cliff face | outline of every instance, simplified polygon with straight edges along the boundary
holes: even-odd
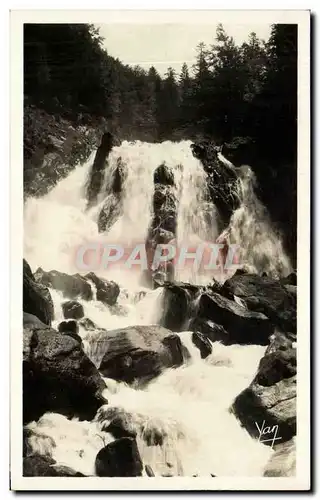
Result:
[[[76,125],[58,115],[52,115],[32,105],[25,105],[24,110],[24,196],[42,196],[50,190],[61,178],[66,176],[78,163],[84,163],[89,157],[92,151],[99,144],[102,122],[93,127],[79,121]]]

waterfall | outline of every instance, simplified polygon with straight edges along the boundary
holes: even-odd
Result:
[[[239,245],[240,253],[240,262],[253,272],[260,273],[265,272],[269,275],[275,277],[287,276],[292,270],[290,261],[284,250],[281,238],[276,232],[272,226],[267,210],[259,200],[255,194],[256,180],[252,169],[248,166],[243,166],[239,169],[238,186],[241,203],[240,207],[233,213],[230,223],[230,240]]]
[[[79,272],[74,258],[76,249],[87,242],[121,244],[127,247],[145,243],[153,214],[154,172],[159,165],[165,163],[174,173],[175,191],[178,201],[176,241],[178,245],[185,241],[191,244],[202,242],[215,242],[218,236],[217,223],[219,215],[210,200],[204,172],[200,162],[192,155],[189,142],[152,144],[124,142],[113,149],[106,164],[104,181],[95,205],[88,209],[85,193],[93,155],[85,165],[79,166],[42,198],[30,198],[26,201],[24,217],[24,255],[34,272],[39,266],[48,271],[54,269],[68,273]],[[215,342],[211,356],[203,361],[190,343],[189,332],[178,334],[191,355],[190,360],[180,368],[167,370],[144,389],[131,387],[123,383],[107,380],[106,396],[109,401],[108,408],[117,408],[130,413],[139,423],[138,444],[144,463],[149,464],[157,475],[221,475],[230,476],[261,475],[271,452],[270,448],[252,439],[229,411],[230,405],[237,394],[249,384],[255,373],[264,348],[260,346],[235,346],[225,347]],[[90,332],[80,328],[85,350],[98,367],[103,351],[103,344],[97,344],[102,329],[109,330],[128,326],[157,324],[161,316],[162,290],[152,290],[143,285],[139,271],[113,268],[109,270],[101,268],[95,271],[96,275],[117,281],[120,287],[117,310],[113,310],[95,299],[88,301],[79,299],[84,308],[85,315],[97,325],[98,330]],[[251,169],[243,169],[239,181],[242,202],[231,218],[229,229],[230,241],[241,246],[241,258],[257,271],[266,270],[272,272],[287,273],[290,266],[279,239],[273,231],[265,209],[253,193]],[[94,460],[96,453],[103,445],[98,422],[69,421],[62,416],[48,414],[28,426],[39,433],[39,439],[35,438],[34,448],[40,447],[45,433],[50,454],[57,460],[86,474],[94,474]],[[99,234],[97,223],[101,208],[110,202],[112,177],[117,167],[119,157],[126,170],[121,193],[121,211],[108,231]],[[54,328],[62,319],[61,303],[64,299],[58,291],[50,289],[55,308]],[[197,283],[202,280],[190,267],[176,273],[176,278]],[[149,446],[145,439],[147,431],[160,435],[158,446]]]

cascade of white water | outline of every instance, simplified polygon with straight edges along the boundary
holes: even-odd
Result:
[[[255,191],[256,180],[253,172],[251,168],[247,166],[242,166],[238,171],[238,186],[241,202],[240,207],[233,214],[229,226],[229,237],[232,242],[239,245],[239,259],[241,264],[244,265],[253,272],[260,273],[265,272],[269,275],[275,277],[287,276],[292,270],[290,261],[284,250],[281,238],[276,232],[272,226],[270,218],[266,209],[256,196]]]
[[[90,241],[127,245],[144,244],[152,217],[153,177],[156,168],[164,162],[173,169],[178,200],[177,229],[177,243],[197,244],[202,241],[215,241],[217,237],[217,215],[214,207],[209,201],[205,174],[198,160],[192,156],[189,142],[152,144],[123,142],[121,146],[113,149],[106,168],[104,185],[99,194],[97,204],[88,211],[86,207],[85,188],[93,158],[85,165],[79,166],[44,197],[27,199],[25,207],[25,256],[34,271],[40,266],[47,271],[54,269],[69,273],[78,272],[74,257],[76,247]],[[151,465],[156,474],[200,475],[260,475],[271,452],[269,448],[251,439],[228,410],[234,398],[251,381],[264,350],[257,346],[238,346],[224,347],[214,343],[212,356],[203,361],[191,343],[188,332],[179,335],[192,356],[187,364],[177,369],[168,370],[144,389],[136,389],[114,381],[107,381],[109,406],[123,409],[142,422],[138,443],[144,463]],[[90,301],[80,300],[86,316],[94,321],[99,328],[108,330],[133,325],[157,324],[161,315],[162,291],[148,289],[141,286],[139,273],[123,269],[97,269],[97,275],[117,280],[121,290],[118,300],[119,310],[114,311],[94,298]],[[241,180],[243,203],[233,215],[230,224],[230,238],[241,247],[242,257],[258,270],[263,266],[272,271],[280,267],[284,272],[290,267],[280,242],[272,231],[265,210],[253,194],[251,177],[243,176]],[[96,453],[111,437],[100,431],[97,422],[67,421],[64,417],[51,414],[43,417],[39,423],[31,426],[39,432],[39,439],[35,438],[34,447],[41,447],[44,433],[48,438],[46,445],[55,459],[86,474],[94,474],[94,460]],[[122,213],[107,232],[98,234],[97,223],[99,211],[108,198],[111,179],[119,157],[127,169],[122,191]],[[103,347],[95,348],[96,331],[88,332],[80,329],[86,352],[98,363]],[[51,290],[55,308],[54,327],[63,319],[61,304],[65,298],[57,291]],[[145,438],[146,429],[154,429],[163,437],[160,446],[147,446]],[[186,281],[199,281],[199,276],[188,267],[175,275]],[[137,293],[144,297],[137,301]]]

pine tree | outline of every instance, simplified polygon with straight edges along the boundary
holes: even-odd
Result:
[[[159,130],[160,138],[164,139],[167,137],[171,137],[173,130],[177,127],[179,114],[179,94],[175,71],[173,68],[169,67],[166,73],[162,84],[159,101]]]

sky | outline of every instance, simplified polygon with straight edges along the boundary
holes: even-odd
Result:
[[[119,58],[123,63],[131,65],[139,65],[146,69],[153,65],[161,75],[165,74],[168,67],[172,67],[179,73],[184,61],[190,67],[195,63],[196,53],[196,47],[201,41],[208,45],[214,43],[217,24],[138,24],[134,23],[122,24],[99,24],[100,34],[105,38],[104,45],[110,55]],[[267,40],[270,34],[271,25],[266,23],[262,24],[245,24],[223,24],[228,35],[233,36],[236,43],[240,44],[247,39],[250,32],[254,31],[258,37]]]

